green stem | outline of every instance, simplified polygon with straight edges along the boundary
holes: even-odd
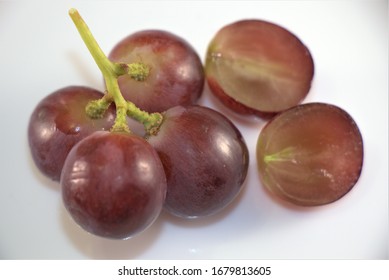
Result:
[[[126,118],[127,115],[140,122],[144,125],[147,134],[155,134],[159,127],[162,121],[162,115],[158,113],[150,114],[137,108],[132,102],[125,100],[120,90],[118,83],[118,77],[127,74],[137,81],[142,81],[146,79],[150,71],[149,67],[141,62],[129,64],[111,62],[103,52],[94,38],[88,27],[76,9],[73,8],[69,10],[69,14],[88,49],[102,73],[107,87],[107,92],[101,100],[93,101],[87,106],[86,110],[89,115],[94,118],[101,117],[112,101],[116,104],[116,117],[114,125],[111,130],[118,131],[130,132]]]
[[[108,108],[112,102],[112,100],[111,96],[107,93],[100,99],[90,101],[87,105],[86,108],[86,112],[88,116],[94,119],[98,119],[103,117],[105,112]]]
[[[97,64],[101,71],[104,77],[109,76],[115,73],[114,65],[107,58],[104,53],[101,49],[91,33],[90,30],[76,9],[72,8],[69,10],[69,14],[73,21],[80,35]]]

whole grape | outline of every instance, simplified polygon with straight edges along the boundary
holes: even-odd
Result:
[[[73,218],[82,228],[91,233],[100,236],[115,239],[125,239],[133,236],[143,231],[151,225],[159,215],[163,205],[166,193],[166,179],[163,167],[157,153],[144,139],[133,134],[117,132],[95,132],[74,146],[66,159],[61,178],[62,194],[65,207]]]
[[[257,159],[260,178],[266,188],[279,197],[294,204],[306,206],[311,206],[327,204],[337,200],[349,192],[359,179],[363,162],[363,143],[361,134],[357,125],[348,113],[336,106],[323,103],[307,103],[292,108],[276,116],[262,130],[257,142]]]
[[[71,148],[82,139],[94,132],[100,130],[108,130],[112,127],[115,117],[115,111],[113,107],[109,107],[102,118],[98,119],[91,119],[85,112],[85,108],[89,101],[98,99],[102,97],[103,93],[88,87],[78,86],[69,86],[58,90],[52,93],[39,102],[33,111],[30,118],[28,126],[28,140],[33,160],[40,171],[48,177],[54,180],[59,181],[64,162]]]
[[[238,129],[223,115],[211,109],[200,106],[190,106],[186,107],[178,106],[167,110],[164,114],[164,120],[157,135],[151,136],[148,140],[157,151],[164,166],[167,179],[167,194],[165,204],[165,208],[171,213],[178,216],[189,218],[211,215],[225,208],[238,194],[246,177],[249,159],[248,150],[244,140]]]
[[[291,32],[280,26],[266,21],[250,19],[238,21],[225,26],[219,30],[210,43],[206,55],[205,73],[207,81],[213,94],[228,107],[236,112],[244,114],[254,114],[263,117],[268,117],[298,104],[304,99],[310,89],[314,71],[313,59],[307,47]]]
[[[139,108],[148,112],[162,112],[177,105],[190,105],[195,103],[202,94],[204,83],[204,75],[202,63],[198,55],[190,44],[183,39],[171,33],[160,30],[144,30],[132,34],[124,39],[115,46],[109,55],[109,59],[115,62],[128,63],[132,63],[141,62],[150,67],[150,72],[145,81],[137,81],[133,79],[128,75],[121,76],[118,80],[120,88],[124,98],[132,102]]]

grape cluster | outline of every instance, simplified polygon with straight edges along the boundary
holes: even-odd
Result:
[[[351,189],[358,179],[362,164],[362,140],[357,125],[346,112],[335,106],[321,103],[298,105],[309,91],[314,72],[313,61],[309,51],[298,38],[283,28],[265,21],[253,20],[240,21],[226,26],[220,30],[209,44],[204,68],[198,55],[188,42],[171,33],[158,30],[147,30],[134,33],[118,43],[107,57],[99,47],[77,10],[72,9],[68,12],[101,71],[105,81],[104,93],[88,87],[72,86],[60,89],[44,98],[33,111],[28,125],[28,138],[33,159],[40,172],[61,184],[63,202],[74,221],[87,231],[98,236],[117,239],[129,238],[145,230],[155,221],[163,209],[178,217],[193,218],[211,215],[222,210],[236,198],[242,188],[248,171],[249,155],[245,141],[239,130],[227,117],[212,109],[195,104],[202,93],[205,79],[213,93],[227,106],[237,113],[257,115],[271,119],[258,137],[257,158],[260,177],[266,187],[279,196],[293,203],[303,205],[319,205],[334,201]],[[129,125],[134,121],[143,127],[139,131]]]

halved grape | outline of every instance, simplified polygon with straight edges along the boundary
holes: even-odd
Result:
[[[211,90],[226,106],[239,113],[254,114],[261,116],[270,116],[296,105],[304,99],[310,88],[314,72],[313,60],[308,49],[297,37],[287,30],[275,24],[260,20],[242,20],[223,27],[215,36],[210,43],[207,51],[205,68],[206,78]]]
[[[349,192],[359,179],[363,162],[363,143],[361,134],[357,125],[349,114],[339,107],[323,103],[310,103],[296,106],[274,117],[263,129],[259,136],[257,144],[257,162],[261,181],[271,192],[285,200],[298,205],[311,206],[327,204],[337,200]]]

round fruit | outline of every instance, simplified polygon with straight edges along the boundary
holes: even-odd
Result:
[[[314,72],[313,60],[308,49],[297,37],[287,30],[275,24],[260,20],[242,20],[228,25],[219,30],[210,43],[207,51],[205,68],[206,78],[211,90],[226,106],[239,113],[254,114],[265,117],[270,116],[296,105],[302,101],[309,91]]]
[[[157,151],[164,166],[167,179],[167,194],[164,208],[174,215],[189,218],[211,215],[225,208],[237,195],[241,189],[247,173],[249,158],[247,147],[242,136],[236,127],[223,115],[209,108],[198,106],[192,106],[186,107],[178,106],[167,110],[164,114],[164,120],[157,135],[151,136],[148,140]]]
[[[108,130],[112,127],[115,117],[115,111],[113,107],[108,108],[103,117],[99,119],[92,119],[85,113],[85,108],[89,101],[95,100],[102,97],[103,93],[88,87],[76,86],[69,86],[56,91],[41,100],[32,113],[29,121],[28,130],[28,139],[31,152],[34,161],[39,170],[48,177],[54,180],[59,181],[64,162],[69,152],[74,145],[82,139],[94,132],[100,130]]]
[[[349,114],[338,107],[322,103],[309,103],[294,107],[274,117],[263,129],[258,139],[257,148],[257,159],[260,178],[265,187],[278,196],[287,201],[298,205],[311,206],[327,204],[337,200],[346,194],[356,184],[361,172],[363,161],[363,143],[361,134],[356,124]]]
[[[126,63],[134,63],[141,62],[150,68],[150,72],[145,81],[137,81],[133,79],[128,75],[121,76],[118,80],[120,89],[125,99],[131,101],[139,108],[148,112],[162,112],[177,105],[189,105],[195,103],[200,96],[202,92],[204,84],[204,76],[203,67],[200,58],[192,47],[183,39],[171,33],[158,30],[147,30],[137,32],[124,39],[115,46],[109,55],[109,59],[115,62]]]
[[[123,239],[131,237],[141,232],[151,225],[158,216],[163,206],[166,192],[166,179],[162,164],[156,152],[143,138],[128,133],[96,132],[77,144],[71,151],[66,159],[61,178],[62,194],[65,207],[78,224],[87,231],[99,236],[116,239]]]

